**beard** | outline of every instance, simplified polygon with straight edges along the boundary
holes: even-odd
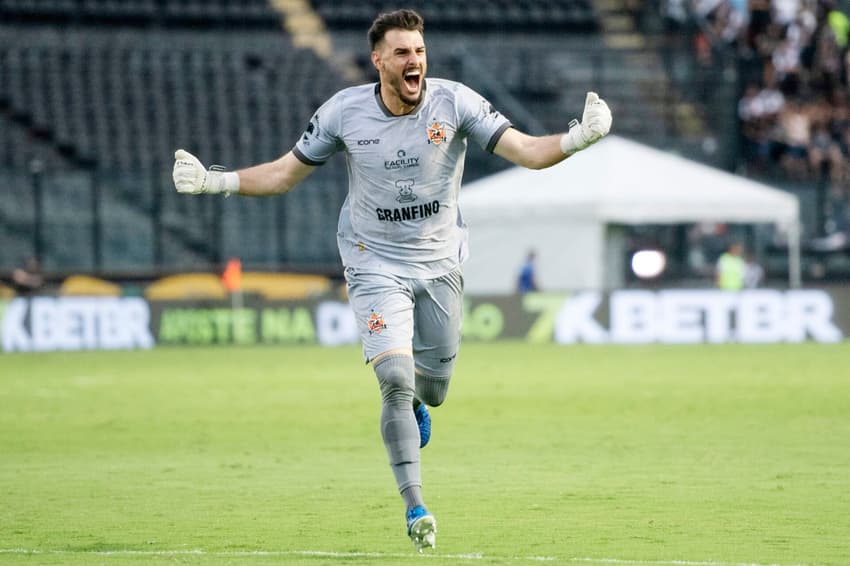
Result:
[[[415,97],[412,97],[405,94],[404,93],[405,86],[403,77],[393,77],[389,82],[392,89],[401,101],[406,104],[412,106],[416,106],[421,100],[423,93],[423,88],[424,74],[420,77],[419,90]]]
[[[419,94],[414,98],[409,97],[402,95],[398,96],[404,103],[412,106],[416,106],[420,101],[422,97],[422,92],[420,88]]]

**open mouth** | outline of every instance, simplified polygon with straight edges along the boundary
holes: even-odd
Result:
[[[403,77],[405,84],[409,90],[414,91],[418,90],[420,85],[421,79],[421,71],[418,69],[413,69],[405,72]]]

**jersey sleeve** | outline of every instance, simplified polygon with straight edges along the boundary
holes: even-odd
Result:
[[[295,156],[306,165],[316,166],[324,164],[332,155],[344,147],[339,133],[340,129],[342,106],[342,95],[337,93],[316,110],[304,132],[296,143],[292,150]]]
[[[461,130],[468,138],[473,140],[488,152],[492,152],[502,134],[512,125],[509,120],[496,110],[494,106],[482,96],[464,85],[460,85],[456,95],[456,102]]]

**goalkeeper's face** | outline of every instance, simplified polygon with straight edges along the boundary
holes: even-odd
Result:
[[[424,39],[420,32],[400,29],[393,29],[386,32],[383,39],[376,47],[372,54],[372,61],[379,74],[382,86],[387,87],[391,95],[398,98],[405,106],[415,106],[421,98],[427,66],[427,62]]]

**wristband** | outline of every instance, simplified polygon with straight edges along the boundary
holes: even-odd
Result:
[[[570,155],[584,148],[581,140],[576,138],[581,136],[580,129],[580,122],[576,119],[572,119],[569,124],[569,128],[568,132],[563,134],[560,139],[560,148],[563,153],[567,155]]]
[[[223,171],[223,167],[216,165],[212,165],[207,173],[208,177],[204,184],[209,186],[205,192],[212,194],[223,193],[228,196],[239,192],[240,180],[237,172]]]
[[[236,194],[239,192],[240,184],[240,179],[238,173],[234,172],[225,172],[223,175],[223,192],[228,196],[232,194]]]

